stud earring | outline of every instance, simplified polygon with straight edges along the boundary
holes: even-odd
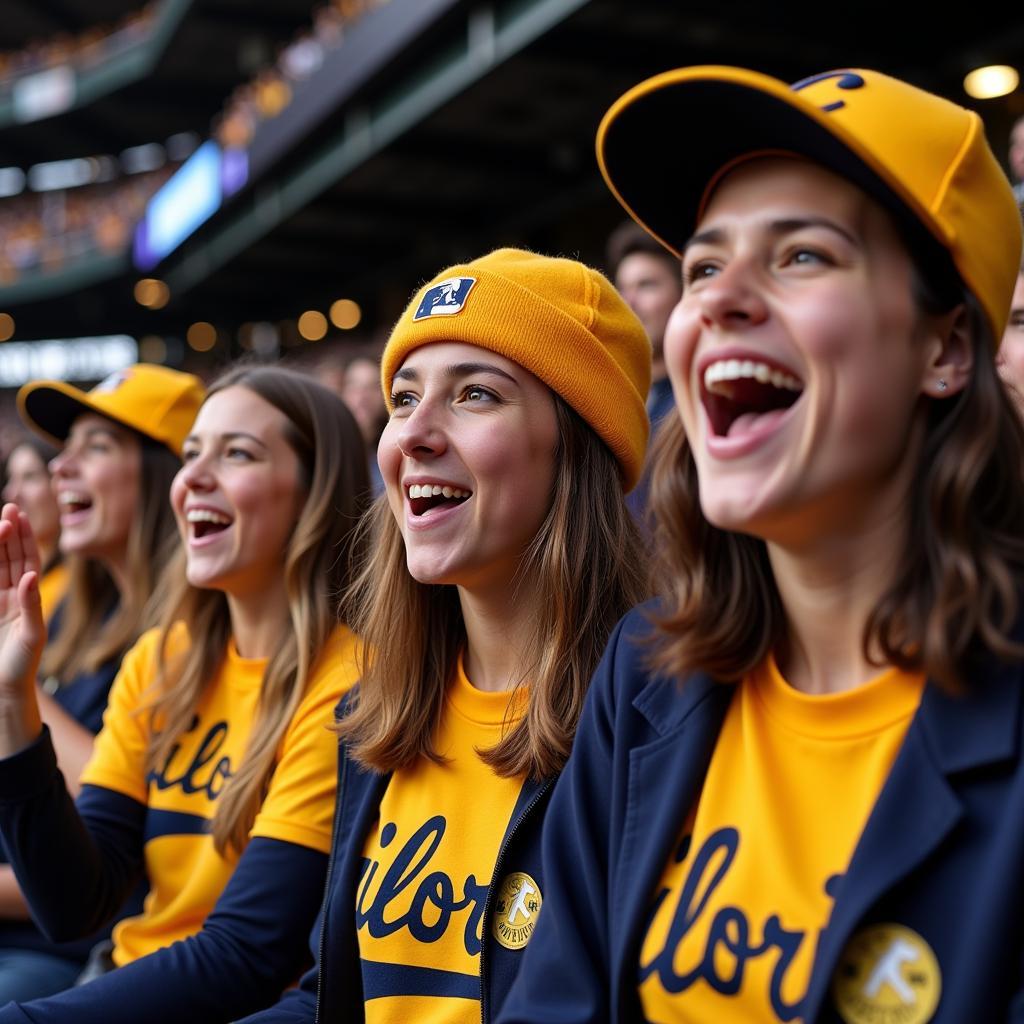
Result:
[[[944,379],[939,379],[937,383],[938,389],[941,391],[946,391],[948,386],[947,383]]]

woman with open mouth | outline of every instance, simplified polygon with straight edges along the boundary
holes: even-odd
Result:
[[[52,492],[48,504],[24,475],[26,451],[36,474],[47,473],[40,456],[23,445],[13,451],[7,467],[12,473],[4,499],[24,498],[29,521],[40,522],[39,505],[47,509],[40,530],[40,595],[49,633],[41,664],[38,702],[51,734],[59,766],[73,795],[78,793],[80,773],[91,755],[112,683],[123,658],[146,626],[146,612],[159,574],[173,548],[174,524],[168,501],[170,483],[181,465],[180,448],[204,394],[197,377],[162,367],[137,365],[115,373],[87,393],[62,381],[37,381],[22,387],[17,400],[23,421],[59,450],[50,461]],[[91,950],[109,935],[109,926],[72,942],[50,942],[30,919],[28,907],[6,858],[0,872],[0,1004],[47,995],[72,985],[86,965]],[[59,543],[59,601],[53,606],[53,543]],[[124,913],[141,907],[141,891],[128,900]],[[52,525],[53,510],[60,518]]]
[[[44,635],[38,600],[36,548],[25,516],[8,503],[0,517],[0,832],[34,916],[54,939],[75,937],[101,925],[145,873],[151,888],[143,911],[114,927],[111,971],[61,994],[0,1009],[0,1021],[59,1021],[100,1024],[232,1020],[272,1002],[309,962],[305,943],[322,896],[334,811],[336,739],[329,728],[333,707],[356,676],[355,637],[338,619],[338,596],[349,581],[355,532],[369,489],[359,429],[339,398],[306,376],[276,368],[245,367],[230,371],[213,386],[183,444],[183,466],[172,485],[171,500],[183,551],[171,572],[163,625],[145,634],[123,661],[77,804],[70,801],[36,703],[33,682]]]
[[[312,937],[320,962],[277,1006],[247,1021],[481,1022],[491,1020],[500,1006],[543,905],[545,886],[537,844],[551,786],[569,751],[584,692],[615,618],[642,592],[644,563],[624,495],[638,480],[646,444],[650,349],[642,326],[604,276],[577,262],[507,248],[445,270],[418,292],[391,333],[382,361],[384,391],[391,416],[379,443],[378,458],[385,489],[367,522],[369,555],[353,594],[354,627],[368,646],[359,685],[347,699],[340,721],[339,800],[323,924]]]
[[[665,353],[679,414],[656,455],[654,482],[661,601],[626,617],[609,644],[545,821],[545,908],[502,1016],[502,1024],[647,1021],[960,1022],[1017,1019],[1023,997],[1024,827],[1024,629],[1024,432],[998,377],[994,355],[1006,322],[1020,260],[1021,226],[1010,186],[988,146],[978,115],[876,71],[830,71],[790,86],[754,71],[701,66],[665,73],[630,90],[605,114],[597,149],[606,181],[633,217],[680,257],[684,292],[666,331]]]

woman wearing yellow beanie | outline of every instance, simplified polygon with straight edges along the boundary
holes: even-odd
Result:
[[[469,1024],[492,1019],[504,998],[544,900],[538,838],[552,784],[568,754],[587,685],[614,622],[641,594],[644,563],[623,495],[637,482],[648,433],[645,405],[651,356],[643,327],[603,276],[577,262],[506,249],[444,271],[418,292],[393,330],[381,364],[390,417],[377,453],[386,489],[367,522],[371,554],[354,592],[353,621],[371,653],[340,720],[339,799],[322,934],[313,936],[320,960],[301,985],[255,1021],[360,1020],[377,1023],[434,1019]]]

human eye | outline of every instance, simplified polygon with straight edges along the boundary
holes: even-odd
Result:
[[[392,409],[396,412],[403,409],[409,409],[413,407],[418,403],[416,397],[412,392],[406,391],[393,391],[390,397]]]
[[[712,277],[719,271],[720,267],[716,262],[708,258],[698,258],[683,264],[682,276],[684,289],[697,285],[702,281]]]
[[[816,247],[804,245],[800,245],[792,248],[784,257],[783,263],[787,265],[808,266],[830,265],[834,261],[822,250]]]
[[[227,447],[225,451],[225,456],[233,461],[245,462],[254,460],[251,452],[244,448],[239,446],[232,445]]]
[[[462,397],[464,401],[471,404],[475,404],[498,401],[497,395],[487,388],[477,385],[470,385],[465,387],[462,393]]]
[[[186,463],[190,462],[199,457],[199,450],[195,447],[185,447],[182,452],[182,462]]]

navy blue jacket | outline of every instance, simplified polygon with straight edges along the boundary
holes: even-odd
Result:
[[[119,654],[92,672],[83,672],[70,682],[53,691],[53,700],[79,724],[95,735],[100,731],[110,689],[120,667],[121,655]],[[84,965],[93,946],[101,940],[109,937],[111,929],[109,922],[94,933],[69,942],[52,942],[30,921],[0,919],[0,948],[23,949],[34,950],[77,961]],[[143,882],[116,915],[114,920],[140,912],[147,887]],[[57,636],[63,620],[65,605],[62,601],[55,611],[48,626],[50,641]],[[0,863],[8,862],[6,851],[0,839]]]
[[[350,1024],[364,1020],[363,1002],[375,995],[364,991],[356,924],[357,888],[364,871],[363,843],[379,814],[379,807],[391,776],[366,771],[349,758],[345,742],[339,746],[338,793],[332,847],[325,894],[320,917],[311,939],[316,962],[297,988],[289,991],[277,1005],[238,1024],[306,1024],[340,1021]],[[495,886],[511,871],[523,871],[537,882],[543,898],[545,891],[540,852],[542,826],[553,783],[549,780],[541,783],[527,782],[523,786],[502,840],[482,918],[482,946],[478,990],[466,993],[466,976],[452,972],[417,970],[418,978],[404,975],[409,994],[480,995],[482,1024],[491,1021],[504,1000],[518,970],[524,951],[506,949],[493,937],[490,914]],[[344,715],[351,692],[339,704],[339,713]],[[396,994],[392,982],[388,994]]]
[[[304,944],[322,892],[328,857],[324,854],[297,844],[259,837],[251,839],[221,896],[197,933],[83,985],[48,997],[0,1007],[1,1024],[223,1024],[269,1003],[309,965]],[[149,834],[168,835],[168,819],[155,817],[143,803],[104,787],[87,785],[76,803],[72,802],[57,764],[47,728],[39,738],[22,752],[0,760],[0,830],[23,892],[42,931],[53,940],[67,940],[93,931],[117,911],[144,871],[144,844]],[[209,826],[181,814],[171,825],[191,831]]]
[[[835,895],[832,915],[820,939],[800,1018],[807,1024],[839,1023],[829,990],[841,952],[853,934],[873,922],[902,924],[924,938],[938,958],[942,991],[933,1021],[943,1024],[1024,1020],[1024,998],[1021,994],[1024,939],[1024,759],[1022,755],[1022,665],[995,666],[958,698],[929,685]],[[644,609],[637,609],[617,627],[592,684],[571,757],[554,791],[543,836],[544,904],[517,978],[499,1017],[499,1024],[587,1024],[643,1021],[637,993],[639,954],[657,886],[686,816],[697,799],[734,688],[695,675],[681,686],[644,668],[644,636],[651,630]]]

